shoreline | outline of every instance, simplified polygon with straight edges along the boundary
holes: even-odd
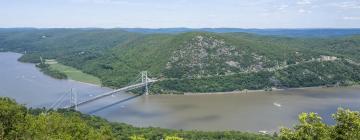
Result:
[[[218,95],[237,94],[241,94],[254,93],[259,92],[264,93],[268,92],[269,93],[276,91],[296,90],[312,89],[331,88],[360,88],[360,84],[354,84],[356,85],[344,86],[334,86],[328,87],[325,85],[321,86],[307,87],[287,88],[273,88],[270,90],[261,89],[255,90],[248,90],[236,91],[216,92],[185,92],[182,94],[172,94],[174,93],[168,94],[152,94],[152,96],[157,95],[179,95],[192,96],[196,95],[200,96],[207,95]],[[103,86],[102,86],[101,82],[100,84],[96,84],[88,82],[78,81],[80,80],[71,79],[70,77],[67,79],[57,79],[60,80],[66,80],[70,81],[84,84],[101,88],[106,88],[112,90],[114,90],[118,88]],[[0,51],[0,53],[12,53],[24,55],[24,54],[16,52],[6,51]],[[35,63],[24,62],[17,60],[22,63],[34,64]],[[49,76],[51,75],[43,74]],[[51,77],[55,79],[57,78]],[[39,69],[38,69],[39,71],[41,70]],[[83,72],[80,70],[79,70],[79,71]],[[130,93],[132,92],[127,92]]]
[[[102,88],[105,88],[114,89],[109,87],[104,86],[91,83],[85,82],[80,81],[68,78],[69,79],[65,79],[72,82],[75,82],[84,84],[92,86],[94,86]]]
[[[197,96],[212,95],[224,95],[239,94],[256,93],[269,93],[279,91],[296,90],[316,89],[320,89],[325,88],[323,89],[334,88],[360,88],[360,85],[352,85],[350,86],[344,86],[332,87],[322,86],[306,87],[290,88],[282,89],[274,88],[270,91],[267,91],[263,89],[261,90],[246,90],[238,91],[220,92],[206,92],[202,93],[196,92],[186,92],[183,94],[180,95],[189,96],[194,96],[199,95]],[[179,95],[177,94],[170,94],[173,95]],[[161,95],[160,93],[159,95]]]
[[[296,90],[314,89],[329,88],[360,88],[360,84],[355,84],[357,85],[343,86],[336,86],[328,87],[325,85],[321,86],[307,87],[289,88],[273,88],[270,90],[261,89],[255,90],[248,90],[236,91],[218,92],[206,92],[202,93],[198,92],[185,92],[182,94],[155,94],[151,95],[150,93],[151,96],[158,95],[176,95],[187,96],[191,96],[198,95],[196,96],[213,95],[223,95],[238,94],[257,93],[255,92],[267,93],[265,92],[270,93],[276,91]],[[80,83],[101,88],[106,88],[110,90],[114,90],[118,88],[116,88],[104,86],[101,85],[103,84],[97,84],[86,82],[81,81],[69,78],[67,79],[58,79],[61,80],[68,80],[68,81]],[[0,51],[2,53],[8,53],[6,52],[2,52]],[[27,63],[28,62],[21,62],[23,63]],[[22,55],[24,54],[20,53],[18,53]],[[30,64],[35,64],[33,63],[28,63]],[[10,52],[13,53],[17,53],[15,52]],[[126,93],[130,93],[132,92],[128,92]],[[57,79],[53,77],[52,78]],[[49,76],[51,77],[50,75],[47,76]]]
[[[102,88],[106,88],[111,89],[113,90],[114,88],[103,86],[102,87],[102,83],[98,84],[91,83],[89,82],[85,82],[73,79],[71,79],[67,74],[68,78],[66,79],[59,79],[55,78],[48,74],[46,74],[42,72],[45,75],[57,80],[66,80],[68,81],[80,83],[92,86],[94,86]],[[25,54],[22,53],[9,51],[0,51],[0,53],[11,53],[18,54],[21,56],[16,60],[21,63],[34,65],[35,68],[37,68],[37,70],[41,72],[41,68],[36,67],[36,63],[27,62],[19,61],[19,59],[21,57]],[[52,62],[50,65],[53,64],[57,64],[58,62],[56,60],[52,59],[49,60]],[[83,72],[80,70],[79,70],[79,71]],[[66,64],[65,66],[67,66]],[[68,67],[70,67],[69,65]],[[98,78],[97,76],[96,78]]]
[[[269,91],[263,90],[265,89],[253,90],[247,90],[237,91],[219,92],[206,92],[202,93],[198,92],[186,92],[182,94],[150,94],[150,96],[168,95],[175,96],[196,96],[215,95],[227,95],[238,94],[257,93],[270,93],[278,91],[297,90],[317,89],[321,89],[338,88],[360,88],[360,84],[355,84],[357,85],[345,86],[330,87],[324,86],[305,87],[289,88],[281,88],[283,89],[277,88],[273,88]],[[95,84],[91,83],[84,82],[71,79],[66,79],[69,81],[80,83],[101,88],[106,88],[111,90],[115,90],[117,88],[113,88],[105,86]],[[126,93],[130,93],[132,92],[128,92]]]

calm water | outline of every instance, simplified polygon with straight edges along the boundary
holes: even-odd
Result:
[[[116,121],[128,123],[137,126],[154,126],[167,128],[184,129],[217,130],[231,130],[254,131],[264,130],[271,131],[275,131],[281,126],[291,126],[297,122],[297,115],[302,112],[308,112],[313,111],[325,116],[330,116],[338,107],[349,108],[353,110],[360,110],[360,88],[326,88],[320,89],[292,90],[272,92],[265,92],[242,94],[216,95],[173,96],[169,95],[141,96],[135,96],[130,94],[122,93],[102,99],[80,107],[78,108],[83,112],[101,116],[111,121]],[[28,106],[35,107],[48,107],[66,93],[72,88],[76,91],[83,100],[92,96],[111,90],[109,89],[67,80],[56,80],[44,75],[32,64],[26,64],[16,61],[20,54],[13,53],[0,53],[0,96],[6,96],[14,98],[19,102]],[[332,123],[331,118],[325,117],[325,122]],[[64,104],[69,102],[67,99]]]

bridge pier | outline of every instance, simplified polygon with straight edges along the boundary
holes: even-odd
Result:
[[[148,75],[147,71],[142,71],[141,74],[142,79],[142,83],[145,83],[145,95],[149,95],[148,88]]]
[[[77,95],[75,91],[74,93],[72,88],[71,90],[70,97],[70,106],[74,107],[75,110],[78,110]]]

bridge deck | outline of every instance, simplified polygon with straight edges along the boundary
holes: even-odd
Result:
[[[93,98],[80,102],[75,105],[69,106],[64,108],[72,108],[72,107],[81,105],[97,100],[111,95],[115,93],[123,91],[127,91],[131,90],[145,86],[147,85],[145,84],[148,84],[156,82],[158,80],[155,80],[149,79],[147,83],[144,82],[128,86],[118,89],[98,95]]]

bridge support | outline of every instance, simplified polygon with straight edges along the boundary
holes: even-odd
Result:
[[[141,74],[142,79],[141,77],[142,81],[142,83],[145,83],[145,95],[149,95],[148,86],[148,75],[147,71],[142,71]]]
[[[72,89],[71,88],[70,99],[70,106],[73,106],[75,110],[78,110],[77,95],[77,93],[72,91],[74,90]]]
[[[98,95],[90,99],[84,100],[86,101],[80,101],[79,103],[77,96],[78,96],[74,91],[74,94],[72,89],[71,92],[70,106],[63,107],[66,108],[74,108],[76,111],[78,108],[78,106],[94,101],[98,99],[106,97],[118,92],[125,91],[127,91],[140,88],[145,87],[144,93],[146,94],[144,95],[149,95],[149,84],[159,81],[155,79],[150,79],[148,76],[148,72],[146,71],[142,71],[141,74],[141,83],[131,84],[128,86],[118,89],[108,92]],[[139,82],[140,78],[138,74],[136,81],[137,82]],[[65,98],[67,94],[65,94],[64,97]],[[63,99],[63,97],[59,98],[62,99]]]

